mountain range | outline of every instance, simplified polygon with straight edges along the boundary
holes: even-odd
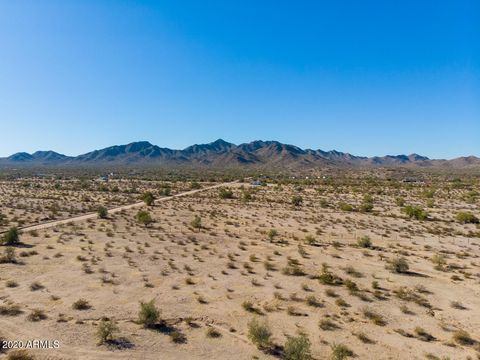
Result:
[[[0,158],[0,166],[26,167],[31,166],[100,166],[104,165],[125,166],[141,165],[150,166],[176,166],[213,167],[217,168],[245,166],[295,169],[300,168],[312,168],[320,166],[411,166],[430,167],[434,166],[449,167],[475,167],[480,166],[480,158],[474,156],[462,157],[450,160],[432,159],[417,154],[403,155],[392,155],[369,157],[355,156],[345,152],[302,149],[293,145],[285,144],[275,141],[254,141],[237,145],[219,139],[209,144],[196,144],[181,150],[163,148],[145,141],[135,142],[125,145],[117,145],[93,151],[77,156],[68,156],[51,151],[38,151],[31,154],[24,152],[17,153],[5,158]]]

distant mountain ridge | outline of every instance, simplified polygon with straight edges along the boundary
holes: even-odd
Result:
[[[330,151],[303,149],[293,145],[285,144],[275,141],[264,141],[258,140],[238,145],[219,139],[207,144],[196,144],[181,150],[163,148],[146,141],[133,142],[129,144],[112,146],[73,157],[57,153],[53,151],[38,151],[32,154],[20,152],[5,158],[0,158],[0,165],[5,166],[73,166],[120,165],[185,166],[200,166],[223,167],[252,166],[298,169],[303,168],[312,168],[320,166],[414,166],[429,167],[433,166],[452,167],[469,167],[480,166],[480,158],[474,156],[462,157],[450,160],[433,160],[417,154],[403,155],[392,155],[369,157],[358,156],[334,150]]]

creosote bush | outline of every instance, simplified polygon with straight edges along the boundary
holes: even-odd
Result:
[[[98,323],[97,328],[96,335],[99,341],[99,344],[103,344],[113,340],[114,336],[114,334],[118,332],[119,330],[116,324],[112,321],[108,319],[104,318]]]
[[[0,243],[7,246],[13,246],[19,244],[20,241],[17,227],[12,227],[4,234],[0,240]]]
[[[265,322],[261,323],[257,318],[254,318],[248,322],[248,338],[260,349],[265,349],[269,348],[271,344],[270,339],[271,335],[272,335],[271,331],[269,327]]]
[[[142,195],[142,199],[147,206],[153,206],[154,204],[155,198],[152,192],[148,191]]]
[[[284,346],[284,351],[285,359],[290,360],[307,360],[311,359],[311,349],[310,351],[311,344],[310,340],[306,336],[302,334],[303,335],[288,337],[288,338]]]
[[[364,248],[371,248],[372,244],[371,240],[369,236],[363,236],[363,237],[359,239],[357,243],[359,247]]]
[[[136,215],[136,220],[140,223],[147,227],[149,225],[153,222],[153,220],[149,212],[144,210],[140,210]]]
[[[139,318],[138,320],[141,325],[142,323],[144,327],[149,328],[153,327],[159,320],[160,316],[160,312],[158,308],[154,305],[154,301],[153,299],[150,301],[145,303],[143,302],[140,303]]]
[[[387,269],[394,273],[399,273],[399,274],[403,273],[407,273],[409,269],[409,265],[406,258],[404,257],[397,257],[390,261],[391,262],[387,265]]]
[[[479,223],[479,219],[473,214],[469,212],[459,212],[458,214],[457,212],[456,219],[457,221],[463,224],[471,223],[472,224],[477,224]]]
[[[97,208],[97,214],[98,218],[102,219],[106,219],[108,216],[108,211],[106,207],[102,206],[101,206]]]

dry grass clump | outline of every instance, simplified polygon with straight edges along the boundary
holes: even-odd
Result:
[[[72,308],[76,310],[87,310],[91,308],[91,306],[87,300],[82,298],[80,298],[72,304]]]

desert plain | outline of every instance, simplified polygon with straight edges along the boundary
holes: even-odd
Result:
[[[229,181],[202,178],[175,180],[128,178],[97,179],[18,177],[0,181],[0,228],[3,238],[0,254],[0,339],[9,346],[34,339],[58,341],[58,347],[46,349],[1,349],[0,358],[11,359],[367,359],[480,359],[480,184],[477,177],[426,175],[409,178],[378,175],[329,174],[320,176],[251,176]],[[57,222],[90,213],[88,219]],[[109,211],[131,203],[136,207]],[[193,190],[186,196],[175,196]]]

